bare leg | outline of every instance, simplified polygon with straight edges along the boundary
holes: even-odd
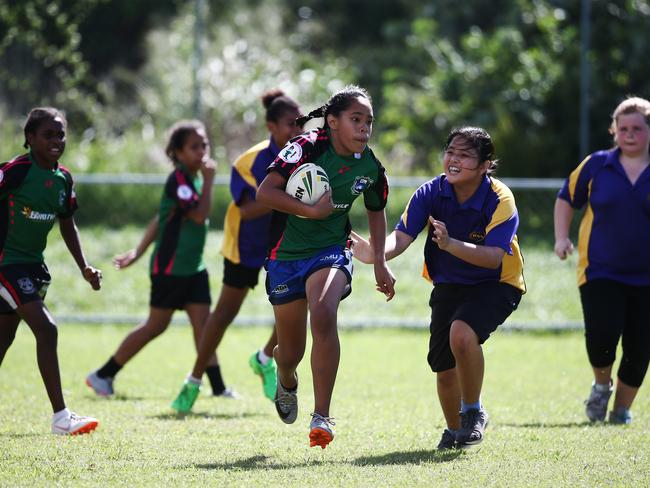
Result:
[[[277,367],[278,381],[286,388],[291,389],[296,386],[295,371],[304,355],[306,344],[307,301],[303,298],[281,305],[274,305],[274,310],[278,343],[274,350],[274,356]]]
[[[221,291],[218,301],[213,311],[209,316],[202,331],[200,340],[197,347],[197,357],[193,367],[192,374],[195,378],[201,378],[204,373],[207,365],[218,364],[216,351],[228,327],[236,317],[245,298],[248,292],[248,288],[241,289],[232,287],[224,284]],[[214,356],[214,362],[211,361]]]
[[[456,430],[460,429],[460,422],[461,392],[455,368],[437,373],[437,388],[439,400],[448,428],[452,430]]]
[[[140,325],[131,331],[122,342],[113,356],[114,360],[120,365],[123,366],[145,346],[152,340],[165,331],[169,324],[174,313],[174,309],[166,309],[150,307],[150,313],[148,318]]]
[[[347,278],[342,271],[331,268],[317,270],[308,279],[306,285],[307,296],[309,304],[312,335],[313,339],[311,357],[311,362],[315,402],[314,411],[325,417],[329,416],[330,404],[340,358],[340,346],[337,327],[337,310],[344,290],[347,285]]]
[[[611,379],[612,365],[602,367],[592,367],[594,375],[595,382],[598,384],[605,384],[609,385]]]
[[[630,409],[633,402],[640,388],[630,386],[624,383],[619,379],[617,379],[616,391],[615,395],[614,406],[613,408],[615,412],[618,408],[622,407],[626,409]]]
[[[451,324],[450,337],[450,345],[456,361],[456,369],[463,401],[466,403],[475,403],[479,401],[481,392],[484,374],[484,359],[482,349],[476,334],[466,322],[460,320],[456,320]]]
[[[28,325],[36,338],[37,360],[39,368],[54,413],[64,410],[65,404],[62,391],[58,358],[57,351],[58,333],[55,321],[44,303],[39,300],[18,306],[17,313]]]
[[[210,314],[209,305],[203,304],[187,304],[185,308],[186,312],[191,323],[196,350],[198,352],[202,338],[203,332],[207,325],[207,321]],[[212,353],[208,358],[208,366],[218,365],[218,363],[214,349]]]
[[[15,314],[0,314],[0,366],[2,363],[5,355],[15,338],[16,331],[21,319],[19,315]]]
[[[277,333],[275,325],[274,326],[271,335],[263,348],[263,351],[267,356],[272,357],[273,355],[273,351],[278,342]]]

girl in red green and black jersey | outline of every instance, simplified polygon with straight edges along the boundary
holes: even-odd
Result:
[[[363,193],[372,239],[383,249],[386,228],[385,207],[388,191],[384,169],[367,146],[372,131],[373,113],[370,98],[363,88],[348,86],[334,95],[325,105],[298,120],[299,126],[314,117],[324,117],[324,128],[308,132],[292,140],[279,154],[257,191],[257,201],[276,210],[272,231],[278,232],[271,241],[272,248],[267,261],[267,292],[274,307],[278,344],[274,351],[278,376],[275,399],[276,409],[283,422],[292,424],[297,416],[297,391],[298,379],[295,371],[304,354],[306,339],[305,327],[309,310],[313,342],[311,358],[315,403],[310,426],[310,445],[325,448],[334,437],[329,410],[340,354],[337,326],[337,311],[340,300],[350,294],[352,271],[351,255],[346,245],[351,228],[348,217],[352,202]],[[288,178],[299,166],[309,162],[320,165],[327,173],[331,189],[312,207],[286,194],[285,189]],[[383,252],[378,252],[375,264],[375,276],[378,290],[391,299],[394,294],[394,279],[385,261]]]
[[[150,264],[151,291],[150,298],[150,312],[147,319],[128,334],[116,351],[102,367],[87,376],[86,382],[98,395],[109,396],[113,394],[113,380],[122,367],[148,343],[166,330],[176,309],[185,309],[192,325],[195,345],[199,340],[208,315],[211,300],[208,275],[203,258],[203,251],[206,239],[216,163],[209,156],[209,145],[204,125],[198,121],[180,121],[172,127],[166,151],[175,166],[164,187],[159,211],[147,228],[141,242],[136,248],[114,258],[115,266],[119,269],[126,268],[141,257],[151,243],[156,241]],[[216,358],[213,354],[209,364],[216,365]]]
[[[48,234],[58,218],[62,237],[85,279],[96,291],[100,288],[101,272],[88,264],[82,251],[77,228],[73,216],[77,206],[72,178],[68,170],[58,163],[65,149],[67,123],[64,115],[55,108],[34,108],[28,116],[25,126],[25,148],[30,148],[28,153],[0,165],[0,364],[13,341],[20,321],[24,320],[35,335],[37,348],[37,362],[54,412],[51,431],[56,434],[81,434],[94,430],[98,424],[96,419],[77,415],[66,408],[62,391],[57,352],[57,329],[55,321],[43,301],[50,282],[50,275],[43,256]]]

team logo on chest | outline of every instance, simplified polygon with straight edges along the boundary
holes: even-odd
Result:
[[[24,294],[31,294],[35,292],[35,287],[31,279],[27,277],[23,277],[25,278],[18,278],[17,282],[21,290]]]
[[[354,181],[351,187],[351,193],[354,195],[358,195],[364,192],[368,187],[372,185],[374,181],[370,177],[364,176],[357,176]]]
[[[485,234],[482,232],[478,231],[474,231],[469,233],[469,240],[472,242],[479,242],[485,239]]]
[[[66,200],[66,194],[64,190],[61,190],[59,193],[59,197],[58,202],[59,200],[59,206],[63,206]]]

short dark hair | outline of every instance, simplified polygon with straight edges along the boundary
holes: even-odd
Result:
[[[62,121],[65,130],[67,126],[67,121],[64,112],[53,107],[37,107],[30,110],[24,125],[24,134],[25,140],[23,145],[24,149],[29,147],[27,140],[27,134],[35,134],[42,123],[47,120],[53,120],[59,117]]]
[[[488,174],[495,172],[498,166],[498,159],[496,158],[494,145],[490,135],[485,129],[479,127],[463,126],[464,127],[453,128],[449,133],[445,145],[445,150],[447,149],[454,138],[458,136],[463,138],[470,147],[478,152],[479,165],[489,161]]]
[[[266,109],[266,113],[265,117],[266,121],[277,122],[286,112],[299,112],[299,106],[292,98],[288,96],[280,89],[275,88],[267,91],[260,97],[263,105]]]
[[[353,101],[360,97],[366,98],[372,104],[371,98],[366,90],[356,85],[348,85],[338,91],[329,99],[327,103],[316,109],[311,111],[305,116],[300,117],[295,121],[298,125],[302,126],[311,119],[323,117],[325,120],[324,126],[327,126],[327,116],[330,115],[338,116],[341,112],[346,110],[351,105]]]
[[[175,151],[182,149],[188,137],[192,133],[197,133],[200,131],[206,132],[204,124],[198,120],[182,120],[175,123],[169,130],[168,140],[165,151],[168,157],[175,163],[177,162],[175,155]]]

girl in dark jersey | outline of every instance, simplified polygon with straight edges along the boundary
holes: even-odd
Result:
[[[116,351],[102,367],[87,376],[86,382],[98,395],[109,396],[113,394],[113,380],[122,367],[148,343],[166,330],[176,309],[185,309],[193,329],[194,341],[198,345],[203,327],[209,314],[210,292],[208,275],[203,258],[203,251],[206,238],[216,163],[209,156],[209,145],[204,125],[198,121],[180,121],[172,127],[166,151],[175,166],[164,187],[158,214],[151,222],[138,246],[114,258],[115,267],[124,269],[141,257],[151,243],[155,241],[155,247],[150,260],[151,291],[149,316],[144,322],[128,334]],[[216,358],[213,353],[209,364],[216,365]]]
[[[36,340],[38,366],[53,409],[52,432],[56,434],[82,434],[94,430],[98,424],[96,419],[77,415],[66,408],[62,392],[57,351],[57,329],[55,321],[44,303],[46,292],[50,283],[50,276],[43,257],[47,236],[58,217],[61,234],[83,277],[96,290],[100,289],[101,272],[88,264],[82,250],[73,215],[77,208],[77,204],[71,174],[58,162],[64,151],[66,140],[66,118],[57,108],[33,108],[28,117],[24,128],[25,140],[24,147],[30,149],[28,153],[0,165],[0,364],[13,341],[20,321],[24,320],[33,332]]]
[[[294,139],[281,150],[257,192],[257,201],[277,211],[272,228],[271,250],[267,262],[267,292],[274,307],[278,344],[273,351],[278,373],[275,403],[278,414],[284,423],[294,423],[298,414],[296,369],[304,354],[306,342],[306,322],[309,311],[313,341],[311,358],[315,403],[310,426],[310,446],[320,445],[323,449],[334,439],[333,422],[328,413],[340,356],[340,350],[337,328],[337,311],[340,300],[350,293],[352,270],[351,255],[346,245],[350,229],[348,215],[351,205],[358,196],[363,194],[372,238],[381,246],[375,261],[375,275],[378,289],[390,299],[394,294],[394,279],[385,261],[383,252],[386,224],[384,208],[387,200],[388,186],[384,170],[367,145],[372,132],[373,112],[370,98],[364,89],[354,86],[348,86],[334,95],[325,105],[298,120],[300,126],[313,117],[323,117],[325,121],[323,128],[308,132]],[[299,166],[309,162],[322,166],[328,176],[331,189],[313,206],[302,203],[284,192],[288,178]]]
[[[279,89],[267,91],[261,98],[266,110],[266,124],[271,136],[266,140],[257,144],[237,158],[232,167],[230,189],[233,199],[228,208],[224,224],[224,239],[221,252],[224,257],[224,269],[223,284],[217,304],[209,317],[198,348],[198,354],[192,370],[176,399],[172,402],[172,408],[181,413],[189,412],[198,396],[202,377],[208,361],[220,343],[228,327],[235,318],[249,291],[257,285],[258,277],[269,247],[269,231],[271,220],[271,210],[255,201],[256,189],[266,175],[266,169],[273,161],[282,147],[301,132],[295,121],[300,114],[298,104]],[[276,388],[276,369],[272,354],[273,349],[278,342],[274,328],[265,346],[251,355],[248,362],[254,373],[261,377],[265,396],[273,401]]]
[[[573,246],[568,236],[574,209],[586,208],[580,227],[578,246],[578,283],[584,316],[586,347],[594,378],[586,406],[586,415],[592,422],[605,420],[609,400],[614,388],[611,375],[619,338],[622,343],[622,356],[617,375],[616,393],[609,421],[616,424],[629,424],[632,419],[630,408],[647,372],[650,356],[650,255],[647,250],[650,239],[650,101],[633,96],[621,102],[612,115],[610,131],[614,137],[615,148],[590,154],[570,175],[558,195],[555,206],[555,252],[561,260],[573,251]]]

